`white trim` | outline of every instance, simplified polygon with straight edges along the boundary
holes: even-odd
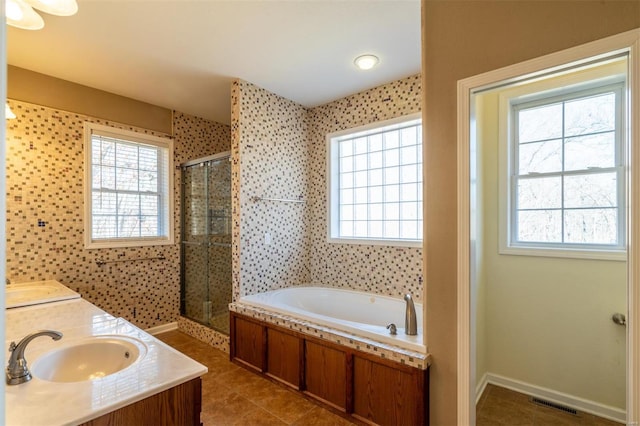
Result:
[[[489,373],[485,373],[476,387],[476,399],[475,404],[477,405],[483,394],[486,389],[487,385],[489,384],[488,379],[488,377]]]
[[[171,323],[165,324],[145,329],[146,332],[152,335],[155,335],[170,331],[173,331],[178,329],[178,324],[177,322],[173,322]]]
[[[640,92],[637,88],[640,81],[640,28],[627,32],[496,70],[458,81],[457,147],[458,155],[458,224],[457,335],[457,418],[459,424],[475,425],[475,411],[471,367],[475,360],[475,346],[471,346],[472,330],[470,319],[470,204],[470,190],[469,151],[471,146],[470,133],[471,110],[469,106],[472,93],[499,84],[517,83],[533,76],[539,76],[564,69],[569,64],[584,64],[594,60],[609,57],[616,52],[629,54],[629,70],[628,83],[631,120],[640,127]],[[629,229],[628,292],[627,399],[627,420],[629,424],[637,424],[640,413],[640,350],[640,325],[638,321],[640,310],[640,261],[634,254],[640,246],[640,221],[630,221]],[[631,149],[629,170],[630,183],[628,194],[640,193],[640,149]],[[628,218],[640,218],[640,196],[635,196],[628,205]],[[630,135],[629,144],[632,148],[640,146],[640,128]]]
[[[174,143],[172,139],[103,125],[91,122],[85,120],[84,125],[84,183],[83,187],[84,197],[84,249],[93,249],[152,246],[173,245],[175,241],[174,216],[175,197],[174,190]],[[166,236],[156,237],[118,239],[113,238],[92,240],[92,204],[91,175],[92,171],[91,142],[93,133],[127,141],[159,147],[168,150],[167,157],[168,163],[165,177],[167,185]]]
[[[486,373],[486,382],[495,385],[528,395],[573,408],[580,411],[625,424],[626,415],[626,411],[621,409],[571,395],[510,378],[492,373]]]

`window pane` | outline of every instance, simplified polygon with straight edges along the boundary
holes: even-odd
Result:
[[[384,217],[385,221],[395,220],[399,220],[400,218],[400,205],[397,203],[388,203],[384,205]]]
[[[140,199],[141,207],[141,215],[152,215],[157,217],[159,213],[158,208],[159,210],[159,197],[154,195],[141,195]]]
[[[136,168],[137,170],[138,164],[138,150],[136,146],[132,146],[127,144],[118,143],[116,149],[116,167]]]
[[[139,154],[140,170],[153,171],[158,171],[158,151],[156,148],[140,147],[139,150]]]
[[[557,210],[541,210],[537,211],[521,211],[517,212],[517,240],[520,242],[561,242],[561,211]]]
[[[383,184],[383,169],[377,169],[369,171],[369,185],[372,186],[378,186]]]
[[[377,186],[375,187],[370,187],[369,190],[369,202],[372,203],[381,203],[383,202],[384,190],[382,186]]]
[[[369,151],[372,152],[376,151],[380,151],[383,149],[382,134],[377,134],[369,136]]]
[[[354,207],[354,215],[353,220],[363,221],[368,219],[368,205],[366,204],[356,204]]]
[[[136,216],[140,214],[140,197],[136,194],[137,195],[127,194],[117,194],[117,201],[118,215],[136,215]]]
[[[520,110],[518,117],[518,139],[520,143],[545,140],[550,139],[556,139],[562,137],[562,103],[554,104]]]
[[[518,209],[537,209],[562,208],[561,177],[550,177],[546,178],[518,179]]]
[[[354,140],[353,143],[354,150],[354,154],[364,154],[367,152],[368,144],[367,139],[366,137],[362,137]]]
[[[139,228],[140,221],[138,216],[119,216],[118,221],[118,237],[125,238],[137,237],[140,235]]]
[[[400,150],[402,164],[413,164],[417,163],[417,150],[415,145],[413,146],[405,147]]]
[[[590,168],[599,167],[604,168],[611,167],[615,167],[615,135],[614,131],[595,135],[570,138],[565,139],[565,170],[584,170]]]
[[[582,207],[615,207],[618,205],[617,198],[617,184],[616,173],[598,173],[594,174],[567,176],[565,178],[565,207],[569,208]]]
[[[353,163],[353,157],[351,156],[347,156],[349,157],[344,157],[340,159],[340,173],[352,172],[354,170]]]
[[[361,188],[358,188],[354,190],[354,195],[355,199],[354,200],[356,204],[360,204],[367,203],[368,199],[367,194],[368,196],[368,189],[365,187]]]
[[[363,155],[357,155],[354,157],[354,170],[359,171],[368,169],[367,168],[367,157],[369,157],[365,154],[361,154]]]
[[[365,170],[354,173],[354,187],[359,188],[367,186],[368,182],[367,176],[368,172]]]
[[[383,238],[384,236],[383,229],[383,222],[381,221],[371,221],[373,222],[369,222],[369,237],[372,238]]]
[[[402,166],[401,169],[401,181],[404,183],[408,183],[417,182],[418,178],[417,171],[418,169],[416,164],[412,164],[410,165]]]
[[[398,167],[392,167],[384,169],[384,175],[385,185],[395,184],[399,183],[399,176],[400,168]]]
[[[391,149],[393,150],[384,151],[384,157],[385,167],[388,167],[395,166],[399,165],[400,160],[399,155],[399,150],[397,149]]]
[[[92,239],[101,239],[113,237],[116,235],[116,216],[100,216],[94,214],[92,217]]]
[[[139,190],[143,192],[158,192],[158,177],[157,172],[149,171],[141,171],[140,174],[139,185]]]
[[[565,136],[580,135],[605,131],[614,130],[615,126],[615,93],[604,94],[565,102]]]
[[[350,221],[354,219],[354,216],[353,205],[343,205],[341,206],[340,207],[340,220],[343,221],[348,220]]]
[[[384,204],[378,203],[374,204],[370,204],[369,207],[369,219],[372,220],[383,220],[383,218]]]
[[[404,146],[412,145],[416,145],[417,141],[417,138],[416,127],[411,126],[413,127],[406,128],[401,130],[401,145]]]
[[[344,237],[352,237],[353,235],[353,221],[340,221],[340,235]]]
[[[387,150],[394,148],[397,148],[399,145],[398,132],[396,131],[392,131],[384,134],[384,149]]]
[[[355,221],[354,224],[354,236],[357,237],[367,237],[368,227],[368,222],[366,221]]]
[[[524,144],[518,145],[518,174],[523,175],[533,172],[535,173],[554,172],[562,170],[562,139],[548,141]]]
[[[158,235],[159,231],[158,226],[158,221],[157,216],[141,216],[140,221],[141,219],[140,228],[140,237],[149,237]]]
[[[115,168],[111,167],[105,167],[103,166],[96,172],[100,174],[100,180],[101,188],[108,189],[116,189],[116,173]]]
[[[94,214],[99,215],[115,215],[116,211],[116,193],[105,193],[98,191],[92,191],[92,210]]]
[[[353,188],[354,184],[353,179],[353,173],[345,173],[340,175],[340,187],[343,188]]]
[[[617,244],[617,209],[582,209],[580,210],[565,210],[565,242],[570,243],[593,244]]]
[[[383,167],[383,153],[380,151],[379,151],[369,154],[369,168],[371,169],[375,169]]]
[[[116,190],[137,191],[138,189],[138,170],[134,169],[124,168],[116,168]]]
[[[402,201],[412,201],[417,200],[418,183],[410,183],[406,184],[400,185],[401,197],[400,197]]]
[[[417,216],[418,204],[417,202],[405,202],[400,204],[401,208],[401,220],[417,220]]]
[[[401,223],[401,238],[408,239],[417,239],[419,238],[417,234],[418,229],[417,225],[417,221],[406,221],[402,220]]]
[[[341,142],[340,143],[339,149],[340,153],[340,157],[349,156],[353,155],[353,141],[351,140],[346,140]]]
[[[385,186],[385,202],[398,202],[399,200],[399,186],[397,185],[388,185],[390,186]]]
[[[352,189],[345,189],[340,191],[340,204],[353,204],[354,200],[354,196],[353,191]]]
[[[399,222],[395,221],[393,222],[384,222],[384,237],[390,239],[396,239],[400,237],[399,226]]]

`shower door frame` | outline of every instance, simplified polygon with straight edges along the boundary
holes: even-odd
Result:
[[[185,262],[184,238],[185,232],[185,215],[183,214],[185,206],[185,192],[183,177],[183,173],[188,167],[192,167],[201,164],[206,165],[205,163],[226,159],[231,160],[231,151],[225,151],[223,152],[185,162],[180,164],[181,176],[180,189],[181,187],[180,202],[180,242],[179,240],[180,254],[180,315],[191,320],[202,324],[204,321],[198,321],[190,317],[186,316],[186,302],[185,287],[186,279],[184,266]],[[205,180],[205,190],[207,198],[207,206],[205,218],[206,222],[206,235],[210,236],[209,198],[208,189],[208,175]],[[208,275],[209,265],[208,263],[209,251],[207,246],[207,297],[209,300],[209,279]],[[206,324],[208,328],[211,325]]]

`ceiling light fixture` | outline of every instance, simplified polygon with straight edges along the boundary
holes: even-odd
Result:
[[[5,107],[5,120],[8,119],[15,119],[16,117],[16,116],[12,111],[9,105],[6,102]]]
[[[70,16],[76,14],[78,9],[76,0],[6,0],[5,9],[7,24],[21,29],[34,30],[38,30],[44,28],[44,20],[33,8],[37,9],[48,14],[60,16]]]
[[[359,69],[364,70],[368,70],[374,67],[379,63],[379,59],[377,56],[370,54],[366,54],[357,57],[354,61],[354,63]]]

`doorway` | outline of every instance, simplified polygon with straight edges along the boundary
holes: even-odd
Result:
[[[637,352],[637,286],[633,253],[638,241],[638,224],[626,219],[638,211],[638,197],[631,197],[637,184],[638,153],[629,147],[639,146],[633,128],[639,117],[627,115],[618,128],[625,141],[610,147],[614,158],[606,177],[587,174],[605,172],[603,165],[570,163],[572,153],[582,155],[589,150],[589,131],[583,134],[581,146],[569,129],[566,135],[531,136],[540,122],[569,121],[571,114],[558,116],[559,109],[569,111],[578,101],[593,102],[598,96],[618,84],[623,108],[638,105],[638,90],[633,90],[638,68],[638,30],[471,78],[459,82],[459,182],[459,281],[458,285],[459,345],[458,416],[461,423],[474,424],[475,406],[487,383],[516,390],[545,402],[614,420],[631,422],[637,417],[638,361],[632,355]],[[582,205],[569,190],[573,182],[583,181],[583,190],[597,188],[592,179],[608,182],[610,201],[605,214],[602,204]],[[548,107],[547,120],[538,114],[534,130],[524,119]],[[609,229],[610,239],[602,237],[606,214],[617,225]],[[620,314],[629,320],[626,327],[612,321],[613,314]],[[496,112],[497,131],[486,124],[491,111]],[[552,161],[555,154],[561,169],[538,160]],[[601,152],[588,159],[589,164],[604,158]]]

